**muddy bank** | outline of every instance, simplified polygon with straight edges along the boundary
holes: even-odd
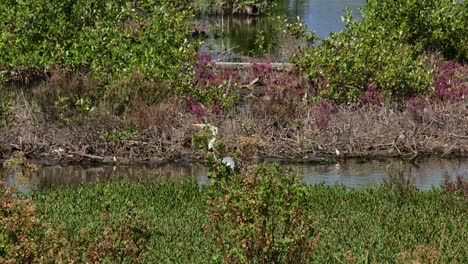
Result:
[[[264,99],[246,101],[235,111],[228,113],[209,114],[202,119],[219,126],[219,139],[226,143],[226,155],[230,155],[248,145],[253,146],[254,155],[261,158],[303,161],[318,161],[342,159],[400,157],[411,160],[426,156],[435,156],[444,158],[468,156],[468,102],[428,104],[418,108],[410,107],[345,106],[329,108],[302,109],[298,106],[294,112],[287,115],[280,111],[273,111],[271,107],[283,107]],[[161,108],[150,117],[140,117],[141,124],[130,129],[128,117],[117,117],[99,109],[91,113],[79,122],[64,124],[48,120],[47,113],[37,111],[35,105],[24,98],[18,97],[12,112],[13,128],[0,128],[0,158],[5,159],[15,151],[23,151],[30,158],[51,163],[61,163],[85,161],[126,163],[133,162],[154,162],[200,160],[201,156],[192,142],[193,135],[199,132],[193,125],[204,121],[188,110],[184,104],[174,101],[166,108]]]

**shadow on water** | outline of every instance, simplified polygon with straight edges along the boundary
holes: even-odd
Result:
[[[38,171],[28,174],[29,182],[22,179],[17,179],[14,172],[7,173],[5,169],[0,169],[0,176],[4,178],[6,187],[15,186],[22,192],[26,193],[35,190],[49,189],[59,186],[76,186],[87,183],[102,182],[123,179],[151,181],[170,180],[181,181],[187,179],[192,179],[205,186],[208,182],[206,167],[198,163],[170,163],[162,165],[139,164],[133,165],[116,165],[86,166],[82,165],[56,166],[39,166]],[[349,187],[358,188],[381,184],[387,176],[386,167],[391,162],[387,161],[370,161],[366,162],[352,161],[326,165],[300,164],[285,164],[291,167],[303,176],[303,182],[310,184],[324,183],[330,185],[338,183]],[[422,162],[418,166],[410,165],[411,172],[414,177],[415,185],[422,190],[427,190],[442,183],[445,174],[455,178],[458,174],[464,176],[468,169],[468,159],[456,159],[448,160],[428,159]]]

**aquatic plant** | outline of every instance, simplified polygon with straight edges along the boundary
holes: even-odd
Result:
[[[348,189],[342,186],[327,186],[320,184],[305,187],[305,196],[301,212],[311,220],[313,238],[320,234],[316,247],[306,263],[365,262],[395,262],[395,260],[429,262],[429,257],[435,261],[449,263],[464,263],[468,257],[465,250],[466,232],[462,232],[467,225],[466,218],[467,202],[463,199],[455,199],[439,188],[428,191],[414,191],[404,199],[392,199],[393,195],[387,188],[380,186],[358,189]],[[46,190],[33,194],[32,198],[36,205],[39,221],[49,222],[53,226],[61,226],[69,238],[78,233],[81,239],[77,237],[71,248],[71,253],[87,253],[87,245],[101,242],[108,225],[115,232],[109,238],[118,237],[119,226],[110,224],[122,218],[125,226],[147,228],[150,236],[134,234],[126,238],[139,237],[145,239],[145,249],[140,259],[127,259],[127,262],[158,262],[196,263],[217,262],[209,257],[218,256],[218,262],[224,262],[223,255],[219,250],[218,237],[211,227],[212,221],[207,212],[208,189],[201,187],[194,181],[163,181],[135,183],[125,180],[79,186],[72,188],[57,188]],[[252,205],[253,206],[240,208],[243,203],[229,205],[235,208],[225,208],[231,212],[244,212],[248,208],[266,208],[261,204]],[[234,201],[244,195],[252,197],[252,193],[240,193],[228,192],[233,195],[225,198]],[[256,197],[272,198],[287,195],[286,193],[272,193],[269,197],[266,191]],[[239,229],[219,230],[228,234],[224,239],[232,239]],[[241,248],[243,241],[233,241],[235,247]],[[279,217],[272,215],[272,221],[279,221]],[[83,258],[82,262],[91,262],[92,259]],[[136,221],[130,223],[126,214]],[[240,222],[251,227],[252,223]],[[75,262],[79,262],[81,258],[74,258]],[[118,249],[123,244],[115,244]],[[120,259],[110,259],[111,263]],[[227,224],[229,220],[220,220]],[[257,230],[247,229],[253,233]],[[280,201],[274,203],[279,206]],[[263,215],[270,213],[265,211]]]
[[[466,200],[468,200],[468,179],[466,176],[458,175],[452,180],[448,174],[445,174],[444,177],[443,184],[442,182],[442,187],[445,191],[451,195],[457,195],[457,194],[464,198]]]

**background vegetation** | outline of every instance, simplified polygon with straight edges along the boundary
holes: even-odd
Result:
[[[346,27],[344,31],[332,34],[296,56],[295,63],[315,85],[317,98],[324,98],[339,102],[352,102],[371,95],[374,102],[390,98],[400,100],[415,96],[433,95],[433,73],[438,70],[429,60],[428,52],[438,51],[442,53],[446,59],[454,59],[462,63],[467,61],[468,28],[467,24],[468,8],[466,1],[457,1],[449,0],[439,1],[433,0],[415,1],[409,0],[387,1],[380,1],[368,0],[366,5],[361,10],[363,17],[361,21],[356,20],[348,13],[343,19]]]
[[[88,79],[94,87],[85,91],[71,91],[66,87],[58,87],[66,90],[62,96],[70,98],[72,105],[83,105],[85,100],[90,106],[99,104],[102,99],[108,100],[112,110],[119,114],[133,97],[145,98],[146,102],[160,102],[162,95],[168,95],[189,85],[191,72],[199,43],[187,41],[191,31],[188,21],[193,15],[189,7],[190,1],[167,1],[163,0],[123,1],[81,0],[83,1],[1,1],[0,8],[2,15],[0,19],[0,46],[2,50],[0,57],[0,69],[5,70],[13,80],[33,80],[46,77],[64,80],[68,79],[67,73],[79,75],[81,80]],[[141,80],[152,83],[145,87]]]

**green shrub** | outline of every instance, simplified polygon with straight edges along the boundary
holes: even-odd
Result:
[[[95,110],[95,103],[92,97],[85,93],[83,95],[79,96],[72,93],[68,93],[61,89],[56,91],[56,97],[55,106],[57,110],[60,124],[63,125],[66,123],[76,122],[80,122],[85,116]]]
[[[365,97],[372,93],[373,99],[363,101],[378,101],[387,97],[400,100],[409,96],[432,94],[431,83],[433,70],[429,66],[425,52],[435,50],[441,51],[447,58],[456,59],[462,62],[466,62],[468,49],[468,29],[467,25],[468,17],[468,3],[450,0],[437,1],[433,0],[425,0],[421,1],[409,0],[386,1],[368,0],[366,6],[362,9],[363,17],[361,21],[355,21],[349,13],[344,19],[345,25],[345,30],[339,33],[334,34],[309,48],[294,58],[296,64],[315,84],[317,97],[341,101],[355,101],[360,97]]]
[[[137,1],[69,0],[57,2],[53,1],[41,0],[37,1],[1,1],[0,6],[0,33],[0,46],[3,50],[0,54],[0,69],[29,71],[33,69],[48,70],[53,67],[71,69],[81,71],[90,71],[102,86],[122,78],[130,78],[132,73],[136,71],[141,72],[146,79],[153,80],[167,79],[173,81],[172,85],[184,83],[190,77],[191,69],[198,45],[185,41],[191,30],[187,22],[193,14],[187,7],[190,1],[153,0]]]
[[[333,34],[328,38],[322,40],[321,44],[313,46],[294,58],[296,65],[305,71],[306,75],[316,84],[316,97],[340,101],[355,101],[365,94],[372,85],[376,85],[378,93],[385,97],[403,98],[409,95],[430,93],[431,71],[426,58],[419,54],[418,50],[406,43],[399,35],[385,30],[369,23],[357,23],[349,15],[346,19],[346,28],[342,33]]]
[[[362,10],[364,15],[364,20],[376,25],[388,32],[398,32],[407,43],[414,45],[421,45],[424,50],[436,50],[440,51],[449,59],[456,59],[462,62],[466,62],[468,58],[468,17],[468,4],[466,1],[446,0],[384,0],[367,0],[367,6]]]
[[[306,193],[307,187],[298,183],[299,178],[291,173],[282,171],[278,165],[271,167],[260,165],[253,169],[252,173],[245,175],[233,175],[229,178],[215,181],[209,186],[208,214],[212,222],[212,231],[216,234],[218,254],[214,258],[230,263],[307,263],[316,248],[319,237],[315,233],[310,219],[310,215],[304,211],[306,204]]]
[[[194,136],[194,142],[202,150],[207,151],[206,163],[208,167],[211,182],[207,190],[208,206],[207,213],[210,220],[209,230],[216,236],[216,252],[213,257],[215,261],[223,261],[227,263],[307,263],[317,246],[319,237],[312,227],[311,215],[305,212],[307,197],[307,186],[298,182],[300,178],[289,170],[283,171],[278,164],[273,166],[261,165],[254,165],[250,162],[257,147],[257,142],[254,138],[243,143],[239,142],[239,149],[236,154],[235,164],[231,167],[222,161],[223,143],[217,142],[212,148],[207,143],[213,143],[212,138],[217,135],[217,128],[211,125],[205,125],[203,133]]]

